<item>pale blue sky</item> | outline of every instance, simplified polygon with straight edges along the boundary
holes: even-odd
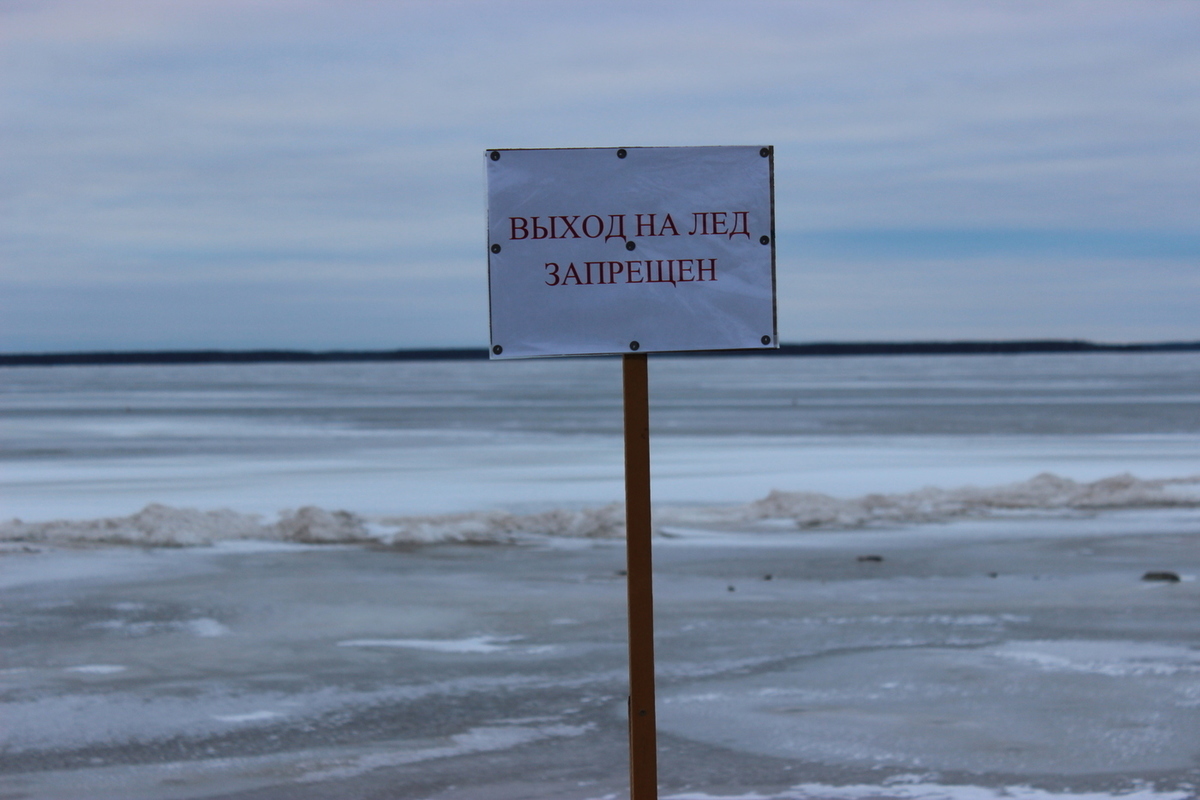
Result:
[[[780,332],[783,341],[1067,337],[1114,341],[1200,338],[1200,2],[1016,2],[395,2],[28,0],[0,6],[0,351],[245,347],[354,348],[485,345],[487,341],[483,152],[488,147],[768,144],[776,146]]]

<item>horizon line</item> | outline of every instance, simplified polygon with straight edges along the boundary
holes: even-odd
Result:
[[[448,360],[485,360],[489,356],[487,347],[314,350],[281,348],[72,351],[24,353],[0,353],[0,366],[170,365],[233,363],[299,363]],[[955,340],[936,340],[781,343],[779,348],[711,351],[673,351],[652,354],[671,357],[745,355],[811,357],[878,355],[946,355],[1115,352],[1169,352],[1200,351],[1200,341],[1137,342],[1133,343],[1099,343],[1081,339]]]

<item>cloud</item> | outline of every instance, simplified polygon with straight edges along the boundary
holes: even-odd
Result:
[[[280,299],[297,287],[342,281],[348,309],[358,286],[386,287],[398,313],[416,292],[446,316],[408,324],[401,313],[377,346],[425,345],[485,329],[482,150],[487,147],[768,143],[776,146],[777,223],[781,233],[781,271],[809,269],[814,245],[845,265],[923,259],[931,248],[970,260],[982,253],[1007,265],[1013,284],[1096,257],[1128,265],[1133,286],[1143,259],[1194,264],[1200,189],[1200,53],[1193,45],[1200,9],[1191,2],[914,2],[572,3],[518,2],[194,2],[24,2],[0,9],[0,94],[6,111],[0,146],[0,291],[19,286],[25,301],[56,317],[72,286],[126,285],[142,306],[163,303],[166,328],[185,306],[259,291],[264,325],[246,331],[245,347],[297,336]],[[300,338],[370,343],[383,329],[348,314],[334,326],[312,323]],[[1117,314],[1089,320],[1094,304],[1063,316],[1111,338],[1135,330]],[[76,325],[79,344],[115,341],[115,324],[96,312],[91,328]],[[10,318],[0,328],[0,350],[42,340]],[[229,333],[197,323],[171,339],[202,346]],[[918,329],[898,318],[877,335],[908,337]],[[1195,298],[1193,287],[1167,282],[1162,291]],[[829,338],[808,326],[784,338]],[[145,347],[160,340],[162,329],[146,325]],[[877,316],[853,316],[868,334]],[[938,296],[936,269],[923,279]],[[1017,313],[1007,335],[1022,336]],[[965,284],[957,299],[974,302]],[[215,287],[189,295],[188,285]]]

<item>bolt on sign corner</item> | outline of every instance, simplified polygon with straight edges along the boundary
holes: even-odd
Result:
[[[488,245],[491,358],[507,358],[639,352],[778,348],[775,297],[775,246],[772,147],[735,146],[490,150],[485,153],[488,188]]]

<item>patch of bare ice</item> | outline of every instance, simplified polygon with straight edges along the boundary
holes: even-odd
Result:
[[[663,795],[661,800],[1190,800],[1194,795],[1187,791],[1179,790],[1158,791],[1153,786],[1139,786],[1126,791],[1111,792],[1099,791],[1051,791],[1025,785],[993,787],[893,780],[878,784],[866,784],[836,785],[813,783],[800,784],[782,792],[766,794],[755,792],[732,795],[714,795],[704,792],[691,792]]]
[[[65,668],[65,671],[84,674],[101,675],[107,675],[120,673],[126,671],[127,667],[119,665],[99,664],[93,664],[89,665],[82,665]]]
[[[451,640],[416,639],[365,639],[349,640],[338,642],[338,647],[383,647],[415,649],[443,653],[493,653],[509,649],[509,645],[499,643],[513,641],[511,637],[478,636],[463,639]]]

